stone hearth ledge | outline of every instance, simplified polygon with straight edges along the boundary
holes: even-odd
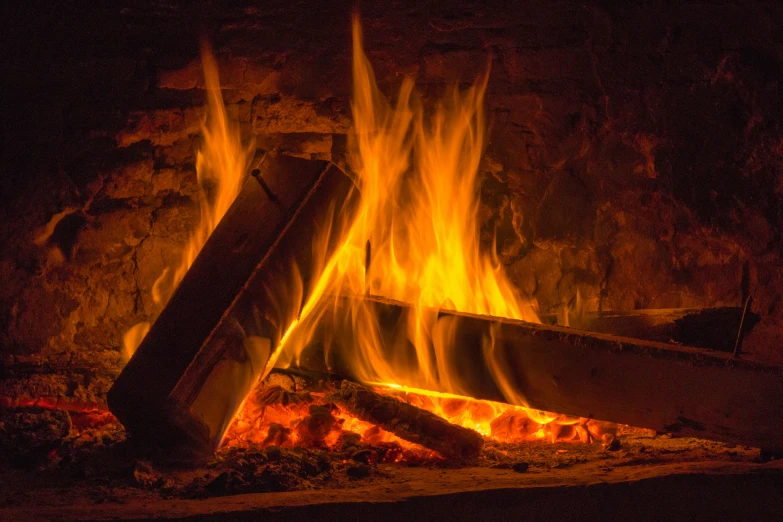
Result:
[[[357,483],[354,488],[247,494],[196,500],[154,498],[142,491],[122,499],[96,504],[79,491],[56,491],[62,505],[52,505],[52,500],[30,494],[29,501],[0,509],[0,520],[144,520],[148,519],[181,520],[404,520],[413,515],[429,520],[504,519],[520,517],[530,521],[543,520],[654,520],[666,515],[678,519],[710,519],[729,517],[733,520],[773,519],[783,508],[783,460],[765,463],[705,462],[636,465],[600,470],[598,461],[579,467],[521,474],[510,470],[483,468],[443,469],[409,468],[391,465],[381,466],[384,477]]]

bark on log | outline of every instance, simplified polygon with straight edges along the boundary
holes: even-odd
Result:
[[[783,368],[733,357],[725,353],[558,327],[441,310],[435,329],[445,324],[453,334],[455,343],[448,363],[452,382],[459,383],[459,389],[435,389],[437,385],[429,385],[430,391],[458,393],[482,399],[504,402],[516,402],[489,369],[494,365],[511,388],[532,408],[632,425],[685,436],[692,436],[764,448],[773,451],[783,451]],[[323,348],[316,343],[308,347],[299,364],[304,370],[323,371],[357,379],[355,363],[348,355],[362,341],[350,338],[350,329],[340,330],[333,325],[325,325],[333,342],[328,363],[324,361]],[[411,375],[415,375],[416,353],[411,345],[405,350],[392,342],[411,309],[405,304],[366,298],[379,320],[381,336],[387,342],[382,351],[387,362],[407,361]],[[404,376],[399,384],[421,388],[427,387],[413,379],[404,383]],[[338,306],[351,307],[348,298]]]
[[[319,221],[333,201],[350,200],[354,183],[332,163],[269,154],[245,184],[233,204],[215,229],[147,335],[108,393],[109,408],[135,437],[158,443],[188,444],[205,453],[211,452],[218,444],[229,421],[265,366],[272,348],[277,345],[286,325],[280,317],[266,316],[256,319],[253,315],[255,308],[271,312],[276,280],[288,286],[294,260],[306,274],[313,238]]]
[[[477,457],[483,445],[483,438],[475,431],[450,423],[437,415],[392,397],[376,393],[357,383],[344,380],[339,389],[327,395],[326,400],[334,403],[340,408],[365,421],[376,425],[407,441],[418,444],[437,452],[445,457],[465,460]]]

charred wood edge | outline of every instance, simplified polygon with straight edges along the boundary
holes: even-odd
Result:
[[[569,315],[570,326],[578,329],[640,339],[667,343],[671,342],[726,352],[736,352],[737,340],[745,336],[759,321],[760,317],[752,312],[746,307],[739,307],[648,309],[625,311],[608,311],[590,312]],[[559,318],[554,314],[546,314],[539,316],[543,324],[556,325]]]
[[[133,435],[148,441],[171,445],[189,444],[208,453],[214,449],[222,436],[223,424],[232,417],[241,398],[224,406],[227,411],[207,412],[193,401],[222,359],[247,365],[243,347],[244,333],[236,317],[251,314],[252,300],[240,299],[244,294],[266,293],[264,274],[270,264],[280,263],[278,253],[283,243],[312,244],[313,225],[298,223],[310,216],[302,210],[324,199],[331,201],[333,184],[354,184],[346,175],[331,163],[271,154],[263,164],[267,189],[273,191],[282,205],[272,202],[261,185],[248,176],[242,190],[201,251],[139,348],[116,380],[107,397],[110,409]],[[278,340],[280,334],[270,327],[268,338]]]
[[[445,457],[464,460],[477,458],[484,442],[481,435],[474,431],[451,423],[437,415],[392,397],[379,394],[357,383],[344,380],[338,389],[326,395],[325,399],[360,419],[378,426],[407,441],[418,444],[435,451]]]
[[[739,357],[741,352],[745,334],[750,329],[745,327],[747,318],[753,321],[752,315],[748,318],[747,314],[752,305],[752,296],[750,291],[751,285],[751,275],[750,264],[747,259],[743,264],[742,271],[742,276],[740,284],[740,289],[743,303],[742,314],[740,320],[733,352],[734,357]]]
[[[504,370],[504,377],[525,400],[526,407],[647,428],[680,436],[691,436],[779,451],[783,448],[783,367],[734,357],[729,353],[622,337],[561,327],[440,310],[439,318],[458,318],[455,335],[457,359],[453,377],[464,386],[461,394],[492,401],[509,402],[489,370],[484,355],[483,344],[494,335],[495,360]],[[340,361],[341,346],[330,346],[331,360],[325,362],[323,343],[316,339],[299,360],[299,367],[306,371],[327,372],[355,380],[350,361]],[[391,338],[410,309],[409,305],[380,298],[344,298],[337,308],[353,306],[352,299],[363,299],[376,310],[382,337]],[[396,354],[387,349],[386,358],[398,361],[401,355],[398,348]],[[421,387],[420,382],[403,383],[412,387]],[[344,343],[361,342],[347,338]],[[430,389],[434,392],[451,390]]]

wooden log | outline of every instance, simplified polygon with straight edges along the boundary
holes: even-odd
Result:
[[[444,328],[453,333],[454,344],[442,366],[449,368],[450,379],[459,389],[439,389],[436,384],[424,385],[417,378],[417,353],[412,346],[400,347],[398,326],[406,324],[411,307],[383,299],[363,298],[379,320],[381,337],[384,342],[380,357],[404,369],[397,384],[440,392],[450,392],[488,400],[517,403],[537,409],[637,426],[684,436],[692,436],[758,447],[778,452],[783,450],[783,368],[733,357],[726,353],[546,325],[440,310],[434,329]],[[334,344],[329,348],[330,359],[324,363],[323,349],[316,343],[308,347],[299,361],[304,370],[325,371],[355,379],[358,373],[353,355],[363,341],[352,337],[350,328],[330,324],[325,326]],[[338,306],[347,310],[356,305],[346,298]],[[435,361],[434,348],[430,345],[430,355]]]
[[[335,403],[338,407],[363,420],[376,425],[394,434],[404,440],[418,444],[437,452],[446,458],[465,459],[473,459],[477,457],[483,445],[483,438],[476,431],[450,423],[440,416],[394,398],[376,393],[357,383],[344,380],[339,389],[327,395],[326,400]]]
[[[328,162],[307,160],[269,153],[252,177],[248,177],[241,191],[206,243],[149,332],[108,393],[109,408],[134,437],[160,444],[189,444],[199,452],[209,453],[217,446],[228,423],[259,375],[287,325],[279,318],[253,319],[253,305],[257,302],[261,310],[269,309],[274,279],[288,283],[293,260],[306,267],[319,217],[336,197],[349,201],[355,185],[340,169]]]
[[[570,315],[568,326],[583,330],[667,343],[672,342],[685,345],[729,352],[734,352],[741,324],[743,335],[747,334],[761,319],[758,315],[751,312],[747,313],[746,320],[742,321],[743,307],[647,309],[624,311],[601,311]],[[558,316],[549,314],[540,316],[543,323],[553,325],[558,323]]]

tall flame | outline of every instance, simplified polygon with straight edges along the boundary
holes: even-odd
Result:
[[[322,318],[347,322],[354,339],[341,354],[359,380],[423,387],[444,392],[460,393],[460,384],[453,380],[449,367],[458,357],[452,337],[454,324],[437,317],[437,308],[538,322],[532,301],[524,299],[511,283],[493,254],[482,253],[479,243],[478,205],[479,165],[485,141],[483,102],[488,72],[462,93],[455,87],[429,112],[414,94],[412,79],[404,79],[394,106],[380,92],[363,47],[359,18],[353,17],[353,126],[349,141],[349,163],[362,197],[353,219],[344,230],[326,230],[322,242],[337,234],[342,240],[332,257],[325,261],[300,315],[285,335],[274,361],[279,366],[288,366],[300,355]],[[337,318],[337,296],[363,295],[367,293],[412,304],[413,312],[408,317],[406,342],[416,347],[416,364],[389,360],[379,335],[379,327],[373,311],[360,299],[351,301],[353,307],[346,315],[344,307]]]
[[[240,190],[242,181],[252,156],[252,148],[243,146],[238,123],[228,117],[221,90],[217,64],[209,46],[205,42],[202,46],[202,63],[204,71],[207,100],[207,113],[201,127],[203,146],[197,151],[196,164],[197,178],[200,189],[198,195],[199,199],[200,219],[199,224],[183,251],[179,266],[166,268],[153,286],[153,298],[157,304],[165,305],[215,228],[233,202]]]
[[[252,157],[252,146],[242,144],[239,126],[237,122],[229,118],[221,91],[217,63],[209,46],[205,42],[202,46],[202,64],[204,72],[207,101],[206,114],[201,126],[203,144],[197,152],[196,169],[199,188],[198,196],[200,215],[199,223],[182,252],[179,263],[165,268],[152,286],[153,301],[162,307],[166,304],[203,246],[234,200],[241,189],[242,181]],[[128,360],[143,339],[149,329],[149,323],[144,322],[136,324],[125,334],[123,342],[123,356]]]

